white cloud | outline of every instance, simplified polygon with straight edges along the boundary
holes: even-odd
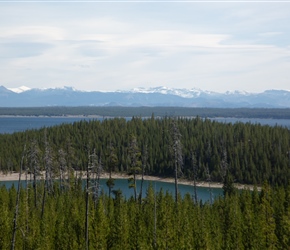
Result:
[[[64,38],[63,30],[57,27],[49,26],[22,26],[18,27],[13,26],[8,28],[2,27],[0,27],[0,39],[3,39],[13,41],[23,41],[23,40],[27,41],[40,42],[50,40],[63,40]]]
[[[71,85],[79,89],[92,90],[107,90],[126,89],[141,86],[149,86],[165,85],[172,87],[198,88],[217,91],[235,90],[261,91],[267,88],[285,88],[289,82],[289,46],[289,29],[287,24],[290,18],[289,11],[290,4],[224,4],[220,3],[210,4],[180,4],[176,3],[126,4],[67,4],[41,4],[3,5],[3,14],[0,18],[0,65],[1,69],[0,84],[9,87],[25,85],[31,87],[41,87]]]

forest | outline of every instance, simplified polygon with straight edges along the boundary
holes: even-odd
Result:
[[[149,186],[146,196],[138,203],[132,198],[126,200],[120,192],[115,192],[111,198],[101,192],[97,197],[92,193],[86,191],[77,180],[71,179],[71,184],[62,187],[56,182],[52,189],[45,189],[44,183],[38,184],[36,197],[34,193],[34,188],[30,185],[19,190],[13,187],[8,190],[3,186],[0,190],[0,249],[126,249],[231,249],[289,249],[290,243],[290,188],[278,187],[272,188],[265,182],[261,192],[245,190],[240,192],[234,192],[218,198],[212,203],[196,203],[190,194],[180,197],[176,201],[172,195],[161,190],[156,193],[153,186]]]
[[[137,117],[129,119],[120,118],[84,121],[11,134],[0,134],[0,171],[6,172],[15,171],[26,178],[25,184],[14,186],[8,190],[4,185],[0,190],[0,249],[246,249],[290,249],[290,131],[286,128],[278,126],[273,127],[247,123],[226,124],[200,118],[155,118],[153,114],[148,120]],[[213,200],[200,202],[194,192],[183,197],[178,193],[178,180],[181,178],[197,181],[213,181],[222,182],[224,195]],[[136,174],[175,177],[175,195],[162,190],[154,190],[153,184],[148,188],[144,197],[136,189]],[[134,195],[130,198],[125,198],[120,190],[114,190],[114,179],[110,177],[107,181],[108,195],[101,191],[99,184],[99,179],[102,172],[128,173],[128,186],[134,189]],[[254,190],[237,190],[233,183],[245,183],[254,185]],[[87,184],[83,186],[80,178],[74,175],[76,170],[82,170]],[[258,191],[255,185],[260,185],[262,189]]]
[[[290,178],[290,134],[288,129],[278,126],[273,127],[247,123],[224,124],[201,118],[155,118],[153,114],[150,119],[142,119],[137,117],[127,120],[123,118],[106,119],[102,121],[95,120],[75,122],[75,123],[11,134],[0,134],[0,171],[19,171],[21,157],[26,145],[26,156],[27,166],[37,165],[38,170],[44,170],[44,157],[49,158],[54,173],[59,172],[59,163],[63,162],[66,168],[77,170],[84,170],[88,164],[88,155],[94,151],[102,162],[105,171],[128,173],[132,168],[130,152],[130,146],[135,139],[137,160],[143,164],[145,174],[166,177],[174,177],[175,169],[174,143],[173,126],[180,135],[179,164],[178,177],[192,179],[194,175],[197,180],[209,180],[222,183],[224,174],[228,171],[237,183],[261,185],[264,181],[268,181],[271,185],[288,185]]]

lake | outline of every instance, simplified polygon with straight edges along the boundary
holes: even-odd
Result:
[[[157,193],[162,189],[165,193],[167,191],[173,195],[174,195],[174,183],[170,183],[158,181],[150,181],[144,180],[143,189],[143,198],[146,194],[146,191],[150,184],[150,182]],[[134,190],[129,188],[127,179],[116,179],[115,182],[114,190],[118,190],[118,189],[122,190],[122,193],[127,199],[134,195]],[[205,202],[210,200],[210,191],[208,187],[197,187],[198,200]],[[188,185],[178,184],[180,194],[183,196],[187,193],[193,195],[194,191],[194,187]],[[223,195],[223,190],[219,188],[211,188],[212,197],[215,198]],[[8,189],[14,184],[16,188],[18,185],[18,181],[0,181],[0,186],[5,185]],[[101,179],[100,181],[101,189],[106,193],[108,193],[108,188],[106,184],[107,179]],[[137,179],[137,192],[141,191],[140,190],[140,185],[141,181]],[[86,180],[83,180],[83,185],[85,185]],[[23,186],[25,183],[25,181],[22,181]]]
[[[0,117],[0,134],[8,133],[9,134],[16,132],[20,132],[31,129],[39,129],[45,127],[49,127],[62,124],[65,123],[70,123],[77,122],[83,120],[92,120],[97,118],[81,117]],[[98,118],[101,119],[103,118]]]
[[[231,123],[233,124],[237,122],[247,123],[256,124],[267,125],[272,126],[276,126],[276,125],[285,127],[290,128],[290,120],[288,119],[271,119],[253,118],[233,118],[229,117],[225,118],[223,117],[220,117],[216,118],[210,118],[208,119],[223,123]]]
[[[98,118],[86,117],[0,117],[0,134],[8,133],[9,134],[16,132],[19,132],[31,129],[37,129],[45,127],[49,127],[66,123],[71,123],[83,120],[102,120],[102,117]],[[228,123],[232,123],[241,122],[245,123],[249,122],[253,124],[257,124],[274,126],[277,125],[286,127],[290,128],[290,119],[267,119],[245,118],[211,118],[211,119],[219,122]]]

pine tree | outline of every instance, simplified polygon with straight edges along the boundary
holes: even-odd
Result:
[[[129,185],[129,187],[134,189],[134,198],[136,202],[137,200],[137,185],[136,183],[137,173],[141,170],[140,165],[141,167],[141,163],[140,159],[141,155],[137,142],[137,140],[136,136],[132,135],[131,135],[129,147],[129,152],[128,152],[130,159],[130,170],[129,174],[132,175],[133,175],[133,177],[128,179]]]
[[[227,171],[224,178],[223,188],[223,192],[224,196],[231,196],[235,194],[236,190],[235,186],[234,188],[234,183],[233,178],[228,169]]]
[[[277,242],[277,238],[275,234],[275,227],[274,212],[273,208],[271,204],[272,198],[272,191],[270,187],[267,182],[265,182],[262,188],[262,190],[260,194],[260,217],[259,215],[260,223],[260,228],[262,236],[261,241],[260,243],[262,248],[267,249],[275,249],[275,246]]]

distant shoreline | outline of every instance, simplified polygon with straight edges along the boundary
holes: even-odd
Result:
[[[50,115],[52,116],[48,115],[0,115],[0,118],[14,118],[12,117],[19,118],[104,118],[111,118],[111,116],[93,115]]]
[[[278,120],[283,119],[290,120],[290,108],[241,108],[195,107],[165,106],[90,106],[40,106],[38,107],[0,107],[0,116],[5,117],[5,116],[30,117],[34,116],[39,117],[39,116],[52,117],[66,117],[70,116],[75,117],[86,117],[90,116],[103,117],[152,117],[152,115],[155,117],[190,117],[217,118],[219,117],[241,119],[239,118],[260,119],[274,119]]]
[[[153,176],[144,175],[144,180],[151,181],[156,181],[168,183],[173,183],[175,182],[174,178],[168,178]],[[0,173],[0,182],[3,181],[18,181],[19,177],[19,173],[11,173],[5,174],[1,172]],[[221,188],[223,187],[223,183],[215,182],[197,181],[196,184],[197,187],[207,187],[216,188]],[[112,173],[112,178],[115,179],[127,179],[131,176],[130,175],[118,173]],[[254,185],[249,185],[236,183],[234,184],[237,189],[247,189],[252,190],[254,189]],[[179,178],[181,179],[178,180],[178,184],[192,186],[194,186],[193,181],[188,180]],[[110,178],[108,173],[104,173],[101,175],[101,179],[106,179]],[[141,181],[141,175],[137,175],[137,179]],[[23,173],[21,180],[25,180],[25,176]],[[78,175],[82,173],[78,172],[75,174]],[[83,173],[82,178],[85,178],[85,175]],[[257,189],[260,190],[259,186]]]

